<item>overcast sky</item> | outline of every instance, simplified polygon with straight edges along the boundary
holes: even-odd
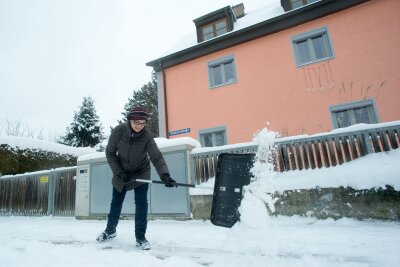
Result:
[[[133,90],[137,90],[150,81],[152,69],[144,64],[157,58],[171,48],[183,36],[195,30],[194,19],[228,5],[244,4],[246,12],[256,9],[276,0],[250,0],[246,1],[228,0],[200,0],[194,1],[178,0],[42,0],[0,0],[0,123],[6,119],[24,122],[33,131],[45,130],[45,140],[51,136],[64,134],[66,127],[72,122],[74,111],[78,111],[84,96],[90,96],[94,99],[97,112],[104,127],[104,132],[109,135],[109,126],[115,126],[122,117],[123,106],[132,95]],[[0,127],[0,134],[5,132]]]

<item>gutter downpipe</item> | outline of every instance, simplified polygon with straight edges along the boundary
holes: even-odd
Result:
[[[163,83],[163,87],[164,95],[163,94],[164,99],[164,103],[165,115],[164,114],[165,120],[165,135],[168,140],[169,138],[169,133],[168,120],[168,116],[167,99],[167,94],[166,79],[166,75],[164,70],[162,66],[162,60],[160,63],[160,67],[162,74]]]

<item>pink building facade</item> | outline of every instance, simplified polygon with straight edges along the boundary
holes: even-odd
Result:
[[[160,135],[169,138],[189,136],[199,140],[203,146],[213,146],[251,141],[254,133],[266,127],[284,136],[319,133],[359,123],[376,123],[400,120],[400,0],[373,0],[369,1],[343,0],[300,1],[305,4],[294,10],[290,6],[299,1],[283,0],[275,6],[267,6],[265,13],[261,10],[240,15],[232,13],[233,8],[227,7],[195,20],[198,38],[193,45],[148,63],[158,73]],[[230,18],[234,29],[224,28],[224,15],[228,9],[234,16],[225,18],[228,26]],[[220,27],[223,33],[207,39],[206,35],[212,27],[216,33]],[[251,20],[260,21],[255,24],[245,24]]]

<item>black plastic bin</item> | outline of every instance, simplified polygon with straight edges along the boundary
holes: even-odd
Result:
[[[254,153],[246,154],[234,154],[224,153],[218,156],[218,160],[213,197],[212,207],[210,220],[214,225],[226,227],[231,227],[239,220],[240,216],[238,211],[243,195],[242,190],[244,186],[249,184],[252,176],[250,171],[254,163],[255,155]]]

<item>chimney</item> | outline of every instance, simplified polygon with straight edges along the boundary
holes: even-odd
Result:
[[[231,7],[234,14],[236,18],[237,19],[238,19],[244,16],[245,14],[244,9],[245,11],[245,8],[243,4],[243,3],[236,5]]]

